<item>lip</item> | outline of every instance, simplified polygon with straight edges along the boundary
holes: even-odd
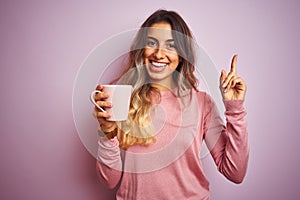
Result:
[[[159,72],[163,72],[166,68],[168,65],[168,63],[164,62],[160,62],[152,60],[150,60],[149,65],[149,67],[150,71],[158,73]]]

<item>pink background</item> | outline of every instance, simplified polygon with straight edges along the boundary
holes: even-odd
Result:
[[[80,199],[98,200],[112,199],[115,191],[109,191],[97,181],[95,170],[95,160],[82,145],[75,128],[72,112],[72,92],[76,74],[87,55],[96,45],[111,36],[126,30],[138,27],[148,15],[159,8],[173,9],[179,12],[190,26],[198,42],[204,47],[219,70],[224,67],[228,70],[232,53],[239,53],[238,72],[245,80],[248,86],[247,100],[245,104],[248,111],[249,135],[251,150],[248,172],[244,182],[240,186],[230,183],[218,173],[210,156],[203,159],[205,171],[211,184],[211,195],[213,199],[299,199],[300,158],[297,147],[300,137],[296,119],[299,112],[299,86],[300,28],[300,3],[296,1],[218,1],[183,1],[172,0],[161,3],[157,1],[110,1],[105,3],[98,1],[8,1],[0,1],[0,66],[1,112],[0,131],[0,199],[24,200],[41,199],[47,200],[58,199]]]

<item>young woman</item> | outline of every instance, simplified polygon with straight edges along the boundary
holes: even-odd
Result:
[[[200,150],[205,142],[220,172],[227,178],[235,183],[241,183],[245,175],[247,166],[249,149],[245,117],[246,112],[243,106],[246,90],[246,86],[243,80],[236,75],[236,55],[232,58],[231,71],[227,74],[223,69],[220,76],[220,89],[225,107],[226,127],[222,122],[214,103],[208,94],[197,90],[197,81],[194,74],[195,54],[193,44],[192,34],[184,20],[175,11],[157,10],[142,25],[132,44],[127,65],[121,76],[114,81],[132,85],[133,89],[128,120],[120,122],[112,122],[107,120],[110,115],[95,108],[95,115],[100,124],[99,132],[103,133],[98,142],[99,146],[97,161],[96,165],[100,180],[110,188],[118,187],[115,199],[148,199],[187,199],[192,200],[209,199],[209,184],[203,172],[200,156]],[[111,107],[110,103],[105,101],[109,94],[99,93],[94,97],[98,105],[105,108]],[[96,90],[103,90],[103,86],[99,85]]]

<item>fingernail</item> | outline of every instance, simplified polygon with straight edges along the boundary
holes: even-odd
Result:
[[[226,85],[224,82],[222,85],[223,89]]]

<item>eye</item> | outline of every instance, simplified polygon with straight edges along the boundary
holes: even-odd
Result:
[[[147,46],[150,47],[157,47],[158,46],[157,42],[150,40],[149,39],[146,43]]]
[[[173,43],[168,43],[167,45],[166,43],[166,48],[172,50],[176,50],[176,45]]]

